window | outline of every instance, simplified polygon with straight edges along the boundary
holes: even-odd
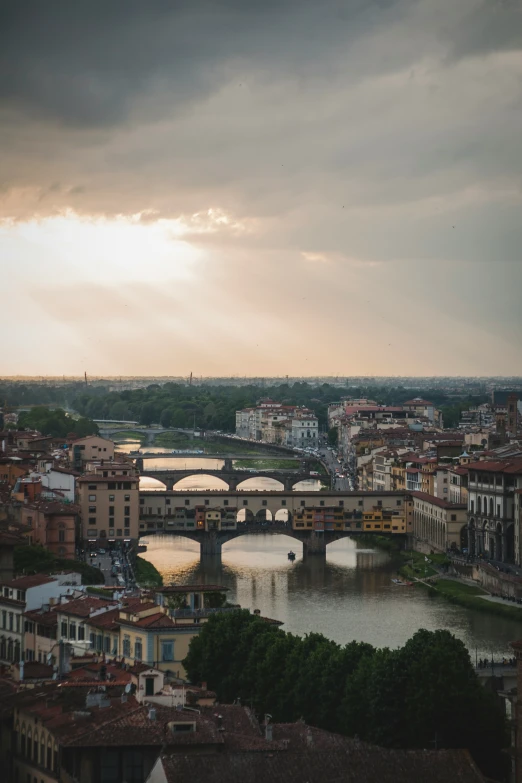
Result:
[[[191,500],[187,499],[186,498],[184,502],[185,506],[189,506],[190,505],[190,501]]]
[[[89,635],[90,649],[94,649],[95,645],[95,634],[91,632]]]
[[[122,535],[122,529],[117,529],[116,534],[117,537],[121,537]]]
[[[128,537],[130,534],[130,528],[125,528],[124,531],[124,536]]]
[[[305,502],[306,501],[302,500],[300,502],[301,507],[304,507],[305,506]]]
[[[124,515],[126,516],[130,515],[130,506],[125,506],[124,509]]]
[[[83,625],[79,625],[78,630],[78,639],[79,641],[83,641],[85,638],[85,629]]]
[[[88,512],[91,514],[96,514],[96,506],[89,506]]]
[[[75,622],[71,622],[69,626],[69,639],[76,640],[76,624]]]
[[[59,530],[59,534],[58,539],[61,543],[65,542],[65,530]]]
[[[96,502],[96,495],[94,495],[90,494],[88,497],[89,502]]]
[[[124,658],[125,657],[130,657],[131,653],[131,648],[130,637],[127,635],[125,635],[123,641],[122,650]]]
[[[124,496],[124,500],[125,502],[129,502],[130,500],[130,496],[129,494],[125,494]]]
[[[97,537],[97,529],[96,529],[91,528],[87,529],[87,536],[90,537]]]
[[[243,500],[243,504],[244,506],[248,506],[248,500]]]
[[[456,514],[451,514],[451,518],[450,516],[451,521],[456,521]]]
[[[142,661],[142,642],[141,638],[136,638],[135,643],[135,651],[134,658],[138,660]]]
[[[110,494],[109,497],[109,502],[114,502],[115,498],[116,497],[112,494]]]
[[[400,506],[401,504],[401,500],[397,500],[396,503],[397,506]]]
[[[109,533],[109,537],[114,537],[114,528],[109,528],[108,535]]]
[[[96,524],[96,517],[89,517],[88,522],[91,526]]]
[[[88,487],[89,490],[96,490],[96,484],[89,484]],[[96,499],[94,495],[94,500]],[[91,496],[88,498],[91,499]]]
[[[263,500],[262,503],[263,506],[267,506],[267,500]]]
[[[225,499],[224,501],[224,505],[227,506],[229,505],[229,501]],[[168,500],[167,502],[169,502]]]
[[[111,639],[109,636],[105,636],[103,642],[104,640],[104,652],[106,653],[110,653],[111,651]]]
[[[163,662],[170,661],[174,660],[174,641],[161,641],[161,659]]]
[[[287,505],[287,501],[283,499],[281,502],[282,504],[282,506],[286,506]]]
[[[108,509],[109,516],[113,516],[114,514],[114,506],[109,506],[109,511]]]
[[[67,638],[67,623],[66,621],[62,621],[61,626],[61,634],[62,638]]]
[[[205,505],[209,505],[209,499],[205,499]]]
[[[363,506],[363,500],[359,500],[358,503],[359,506]]]

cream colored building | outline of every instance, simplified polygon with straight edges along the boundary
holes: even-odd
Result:
[[[69,460],[74,469],[82,470],[86,463],[95,459],[114,460],[115,443],[112,441],[97,435],[91,435],[71,442],[69,446]]]
[[[467,504],[453,504],[440,498],[421,492],[413,492],[413,534],[421,548],[427,548],[439,552],[445,552],[449,549],[460,549],[465,539],[465,532],[467,524]]]
[[[77,479],[77,502],[81,510],[82,538],[88,546],[100,546],[120,544],[134,540],[139,536],[139,479],[133,466],[127,463],[110,463],[96,466],[93,473],[82,476]]]

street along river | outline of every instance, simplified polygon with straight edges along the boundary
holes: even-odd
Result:
[[[228,600],[284,622],[283,629],[300,635],[310,632],[319,632],[341,644],[354,640],[368,642],[377,647],[396,647],[401,645],[420,628],[449,630],[465,642],[473,659],[494,656],[496,660],[511,656],[509,642],[522,637],[522,608],[521,623],[454,605],[420,587],[399,587],[391,582],[397,567],[386,552],[359,547],[354,539],[345,539],[328,545],[326,559],[311,557],[303,561],[300,543],[283,535],[260,534],[240,537],[224,545],[221,558],[200,560],[198,543],[176,536],[149,536],[147,552],[142,555],[161,572],[165,583],[212,583],[229,587]],[[287,553],[292,549],[296,554],[295,563],[288,562]]]

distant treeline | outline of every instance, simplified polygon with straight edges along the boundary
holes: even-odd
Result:
[[[326,383],[315,387],[305,381],[291,384],[284,383],[267,389],[262,385],[239,386],[229,385],[193,385],[172,383],[154,384],[142,389],[109,392],[105,386],[89,386],[79,383],[56,387],[34,384],[7,384],[0,387],[0,399],[13,406],[28,404],[57,405],[72,408],[88,419],[134,420],[144,424],[160,423],[164,426],[192,427],[195,421],[197,427],[233,432],[235,428],[235,411],[253,405],[264,396],[286,404],[307,406],[316,413],[322,429],[327,427],[327,405],[344,397],[369,398],[383,405],[400,404],[416,396],[431,400],[438,407],[442,408],[445,426],[453,426],[458,422],[461,410],[488,400],[486,392],[460,398],[439,389],[417,390],[399,385],[393,386],[373,385],[343,388]]]

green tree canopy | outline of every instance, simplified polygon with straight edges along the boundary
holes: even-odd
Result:
[[[480,685],[464,644],[447,631],[419,631],[399,650],[375,650],[371,645],[353,642],[343,647],[315,632],[300,639],[243,610],[213,616],[192,641],[184,665],[192,682],[206,681],[221,701],[230,702],[239,697],[262,713],[269,712],[276,721],[294,721],[301,717],[310,724],[388,747],[430,747],[467,748],[485,772],[493,777],[502,766],[501,751],[507,740],[503,715],[499,703]]]

